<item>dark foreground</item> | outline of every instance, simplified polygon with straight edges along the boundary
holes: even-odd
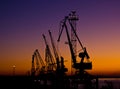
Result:
[[[34,77],[34,78],[30,76],[0,76],[0,89],[67,89],[65,88],[60,88],[63,86],[57,87],[56,88],[56,84],[52,85],[54,84],[51,84],[51,82],[47,81],[47,83],[44,82],[39,79]],[[63,82],[58,82],[61,83]],[[45,80],[47,80],[46,78]]]
[[[30,76],[0,76],[0,89],[78,89],[74,87],[76,86],[73,87],[75,88],[70,88],[70,83],[68,81],[62,82],[63,81],[56,82],[58,81],[53,81],[53,80],[57,80],[55,79],[50,79],[52,80],[51,81],[46,81],[48,82],[46,84],[45,81],[43,81],[37,78],[33,78]],[[68,85],[63,87],[64,84]],[[51,82],[52,81],[52,82],[54,84],[51,84]]]
[[[55,85],[53,86],[52,87],[49,81],[46,86],[45,84],[44,86],[43,81],[40,80],[36,78],[37,79],[30,77],[32,76],[0,76],[0,89],[65,89],[61,87],[63,86],[56,87]],[[107,78],[103,79],[105,78],[100,78],[99,81],[99,88],[92,87],[92,89],[120,89],[120,78],[115,78],[117,79],[112,78],[111,80],[111,78]],[[106,87],[104,82],[107,81],[105,80],[110,81],[112,82],[107,82],[109,86]],[[66,89],[84,89],[82,88],[69,88],[71,87],[67,88],[69,87],[65,88]],[[113,85],[112,83],[113,79],[114,79]],[[60,81],[59,83],[61,83]],[[65,83],[67,83],[66,81]]]
[[[0,76],[0,89],[35,89],[33,88],[31,87],[35,85],[34,84],[32,78],[28,76]]]

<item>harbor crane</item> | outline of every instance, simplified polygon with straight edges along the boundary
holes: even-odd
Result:
[[[84,58],[89,59],[90,58],[87,52],[86,47],[83,46],[78,36],[72,23],[72,20],[69,19],[69,16],[67,16],[62,20],[61,25],[62,23],[61,28],[61,30],[59,34],[58,40],[57,40],[59,43],[60,39],[60,38],[64,28],[65,28],[68,41],[69,47],[70,50],[73,63],[72,67],[76,69],[79,69],[79,73],[83,75],[84,75],[84,70],[88,69],[92,69],[92,62],[88,61],[89,62],[84,62]],[[76,54],[75,56],[73,48],[70,37],[68,30],[67,21],[69,23],[71,28],[75,35],[83,51],[84,52],[80,52],[79,55],[80,59],[81,57],[81,61],[78,63],[77,64],[76,58]]]
[[[46,71],[46,66],[37,48],[36,51],[36,56],[38,56],[41,67],[40,65],[40,74],[44,74]]]
[[[34,52],[34,54],[32,56],[32,62],[31,75],[34,76],[45,73],[45,63],[44,63],[42,58],[37,48]]]
[[[91,88],[89,89],[91,89],[92,85],[91,87],[91,80],[93,79],[93,75],[92,77],[87,71],[84,70],[91,70],[92,68],[92,62],[89,60],[90,58],[86,49],[87,48],[83,46],[82,43],[79,38],[76,32],[74,27],[76,26],[73,26],[73,22],[71,21],[74,21],[68,18],[72,15],[68,14],[70,15],[66,16],[65,17],[61,22],[61,27],[60,32],[58,37],[58,41],[57,39],[58,43],[60,40],[61,34],[62,36],[63,29],[65,29],[67,38],[70,51],[72,60],[72,67],[76,69],[74,77],[73,76],[72,81],[74,81],[74,83],[72,83],[73,87],[78,89],[78,85],[81,84],[82,84],[86,87],[85,89]],[[77,60],[74,50],[73,46],[69,33],[68,28],[68,24],[69,24],[71,29],[74,34],[74,35],[76,38],[76,39],[79,43],[80,47],[82,48],[82,52],[79,53],[79,58],[81,59],[78,63]],[[85,61],[85,57],[86,59],[88,61]]]
[[[45,42],[46,47],[45,52],[45,59],[47,67],[47,72],[52,72],[56,69],[55,62],[50,49],[45,36],[44,34],[42,35]]]
[[[55,70],[59,70],[60,68],[60,60],[57,50],[55,46],[55,44],[53,40],[52,34],[51,34],[50,30],[48,30],[50,37],[53,50],[56,61],[57,65],[57,69]]]
[[[55,44],[53,39],[52,34],[50,30],[48,30],[50,37],[53,50],[56,61],[57,66],[56,71],[58,73],[62,72],[63,73],[68,71],[66,67],[65,69],[64,62],[64,58],[61,56],[59,57]]]

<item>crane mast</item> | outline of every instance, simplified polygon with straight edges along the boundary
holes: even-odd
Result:
[[[75,57],[77,54],[77,40],[74,32],[75,30],[75,33],[77,29],[76,26],[76,21],[79,20],[77,14],[76,16],[76,12],[74,11],[73,11],[69,14],[68,18],[71,23],[73,27],[72,29],[71,27],[71,42],[74,53]],[[74,31],[73,30],[74,27]]]
[[[71,27],[71,41],[72,47],[75,57],[77,57],[77,39],[73,30],[72,29]],[[76,29],[76,24],[77,20],[79,20],[78,16],[77,16],[75,11],[73,11],[69,14],[68,18],[74,28],[74,29],[76,33],[77,27]],[[71,66],[71,74],[73,74],[73,70]],[[71,61],[71,65],[73,65],[72,59]]]

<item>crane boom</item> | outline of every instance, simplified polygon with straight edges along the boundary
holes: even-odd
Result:
[[[74,64],[75,67],[76,63],[76,56],[74,55],[74,51],[73,51],[71,42],[68,30],[66,23],[66,22],[68,18],[68,17],[67,15],[63,21],[62,27],[58,40],[59,43],[60,39],[60,38],[64,28],[65,27],[66,32],[68,40],[68,42],[70,49],[72,60]]]
[[[60,38],[62,34],[64,27],[63,23],[65,22],[61,21],[60,23],[62,24],[62,28],[59,30],[61,30],[59,34],[58,40],[57,40],[59,43],[60,39]]]
[[[46,70],[45,71],[46,67],[46,66],[37,48],[35,51],[36,55],[36,59],[38,57],[40,63],[39,74],[44,74]]]
[[[43,35],[44,40],[45,42],[46,48],[45,52],[46,50],[45,60],[47,64],[48,68],[48,70],[53,71],[53,70],[55,67],[55,62],[51,52],[48,44],[46,38],[44,34]]]
[[[86,50],[86,47],[83,47],[83,46],[75,30],[70,20],[68,20],[71,27],[79,43],[81,47],[84,51],[86,58],[89,59],[90,58]]]
[[[36,58],[35,62],[36,60],[36,70],[34,71],[36,71],[40,69],[40,65],[38,59],[36,52],[35,50],[34,54],[34,58]]]
[[[31,73],[32,76],[39,75],[39,74],[42,72],[40,71],[45,72],[45,65],[39,52],[38,49],[36,49],[33,54],[32,57],[32,66],[31,71],[32,75]]]
[[[57,50],[55,46],[55,44],[53,40],[52,34],[51,34],[50,30],[48,30],[49,32],[50,37],[51,41],[54,54],[56,59],[60,57],[59,56],[57,52]]]
[[[75,31],[73,26],[70,20],[69,19],[69,23],[72,29],[72,30],[74,33],[79,43],[82,48],[83,50],[84,48],[78,36],[77,35],[76,31]]]
[[[42,67],[45,67],[45,63],[44,63],[42,58],[37,48],[36,51],[35,51],[39,58],[40,64],[41,62]]]
[[[57,68],[58,71],[60,68],[60,61],[59,63],[60,59],[59,61],[59,56],[57,52],[57,50],[55,46],[55,44],[53,40],[52,34],[51,34],[50,30],[48,30],[49,32],[50,37],[53,50],[55,58],[56,58]]]

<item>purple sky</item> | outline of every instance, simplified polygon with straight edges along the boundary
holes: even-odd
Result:
[[[118,0],[1,0],[0,3],[0,74],[5,73],[8,71],[10,72],[12,70],[9,67],[15,64],[16,66],[16,71],[18,65],[18,71],[20,71],[23,69],[26,71],[30,69],[31,65],[31,57],[33,53],[33,52],[36,48],[40,49],[40,50],[44,48],[44,42],[42,38],[42,34],[48,34],[48,32],[49,28],[53,33],[55,38],[55,41],[58,37],[59,24],[62,19],[72,11],[75,10],[78,16],[79,16],[78,27],[78,33],[81,40],[88,49],[94,61],[95,65],[95,66],[93,70],[94,71],[101,69],[101,70],[105,68],[101,68],[99,67],[101,66],[107,66],[106,68],[109,69],[112,67],[107,67],[110,65],[107,61],[113,62],[113,57],[114,59],[114,65],[112,66],[116,65],[114,68],[118,70],[115,70],[120,72],[120,67],[118,68],[119,63],[120,65],[120,55],[119,57],[120,49],[120,39],[119,41],[120,35],[119,36],[120,30],[120,1]],[[23,68],[22,64],[26,64],[25,63],[28,65]],[[105,64],[101,65],[102,61],[106,62]],[[45,54],[41,52],[42,56],[43,55]]]

